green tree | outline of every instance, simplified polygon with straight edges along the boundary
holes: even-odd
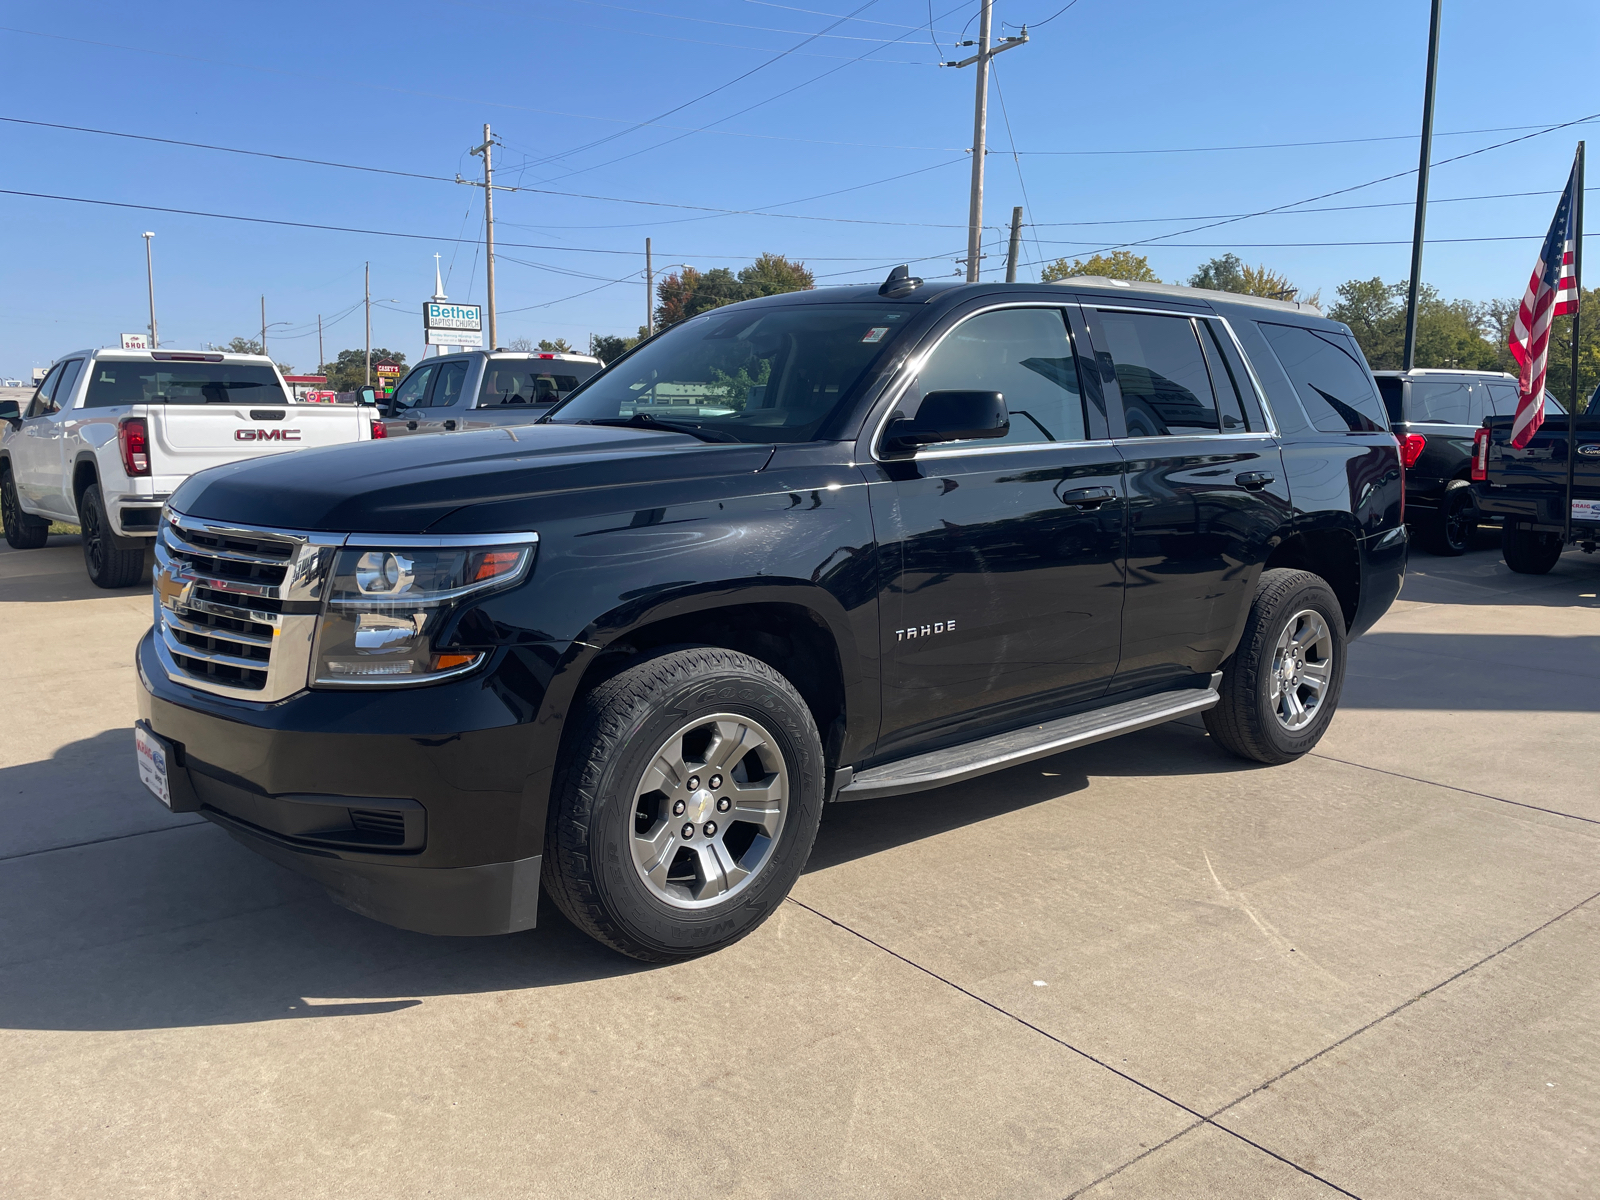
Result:
[[[657,286],[657,323],[664,327],[717,307],[756,297],[814,288],[814,276],[803,263],[790,261],[781,255],[766,253],[736,275],[729,268],[719,267],[703,272],[689,266],[662,279]]]
[[[563,338],[552,339],[541,339],[537,345],[538,351],[549,353],[553,352],[566,353],[574,352],[572,346]]]
[[[1419,367],[1448,367],[1483,370],[1504,370],[1509,357],[1488,339],[1495,333],[1490,306],[1462,300],[1444,301],[1433,286],[1424,284],[1419,289],[1415,365]],[[1376,277],[1366,280],[1349,280],[1337,289],[1340,300],[1328,310],[1329,317],[1348,324],[1374,370],[1399,369],[1403,363],[1407,282],[1388,284]]]
[[[1594,406],[1584,407],[1600,381],[1600,308],[1600,288],[1583,290],[1578,354],[1579,372],[1579,412],[1589,412]],[[1547,391],[1566,405],[1571,395],[1571,357],[1572,316],[1563,316],[1555,319],[1552,326],[1547,371]],[[1513,317],[1517,306],[1509,305]],[[1516,373],[1517,367],[1513,364],[1508,369]]]
[[[207,349],[228,353],[258,355],[263,353],[261,340],[242,337],[235,337],[223,345],[207,343]],[[277,362],[275,364],[282,374],[294,374],[293,364]]]
[[[1074,260],[1069,263],[1064,257],[1044,266],[1041,272],[1041,282],[1049,282],[1079,276],[1094,276],[1140,282],[1161,282],[1150,267],[1146,256],[1136,255],[1128,250],[1117,250],[1108,255],[1095,254],[1086,260]]]
[[[590,334],[588,344],[589,354],[600,359],[604,363],[609,364],[640,342],[641,337],[628,337],[617,335],[606,335]]]
[[[1247,266],[1234,254],[1226,253],[1205,262],[1189,279],[1188,286],[1319,305],[1321,293],[1302,294],[1301,290],[1286,277],[1264,265]]]
[[[366,352],[364,348],[340,350],[334,361],[322,364],[318,373],[327,376],[329,390],[351,391],[363,386],[366,380]],[[397,364],[404,371],[406,364],[406,354],[384,348],[374,347],[371,352],[371,361],[375,364],[386,360]],[[378,381],[374,375],[372,382],[375,387]]]

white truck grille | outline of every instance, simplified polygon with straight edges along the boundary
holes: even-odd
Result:
[[[164,516],[156,546],[154,609],[157,653],[168,676],[175,682],[216,694],[262,702],[279,700],[306,687],[323,586],[336,548],[345,539],[341,536],[227,525],[195,519],[169,510]]]

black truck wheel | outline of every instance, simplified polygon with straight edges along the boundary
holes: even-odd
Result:
[[[5,540],[14,549],[32,549],[44,546],[48,538],[49,522],[25,512],[21,507],[9,465],[0,465],[0,517],[3,521]]]
[[[1534,531],[1522,523],[1507,521],[1503,531],[1502,546],[1503,558],[1508,568],[1514,572],[1538,575],[1548,573],[1559,559],[1564,549],[1560,536],[1554,533]]]
[[[1419,538],[1427,552],[1442,556],[1460,556],[1470,549],[1472,538],[1479,520],[1477,507],[1468,482],[1463,480],[1452,480],[1447,485],[1438,508],[1432,511],[1418,527]]]
[[[1219,703],[1203,715],[1210,735],[1234,755],[1263,763],[1280,764],[1296,760],[1314,747],[1328,727],[1339,700],[1345,668],[1346,629],[1339,601],[1321,577],[1305,571],[1274,569],[1262,573],[1239,647],[1224,666]]]
[[[787,895],[808,858],[820,820],[825,774],[820,739],[810,711],[788,680],[771,667],[749,656],[718,648],[703,647],[660,652],[608,679],[592,691],[575,717],[553,788],[543,870],[546,892],[573,924],[613,949],[642,960],[662,962],[693,957],[725,947],[757,928]]]
[[[95,484],[86,489],[79,503],[80,526],[85,563],[90,580],[99,587],[109,589],[126,587],[140,582],[143,577],[144,551],[143,546],[133,549],[117,549],[99,486]]]

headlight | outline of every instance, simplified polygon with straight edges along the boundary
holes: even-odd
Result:
[[[454,538],[394,538],[389,546],[346,546],[338,551],[317,632],[314,681],[319,686],[402,685],[433,681],[468,671],[482,660],[483,652],[435,651],[431,642],[450,612],[462,599],[513,586],[526,577],[533,556],[536,534],[489,536],[472,545],[453,544]]]

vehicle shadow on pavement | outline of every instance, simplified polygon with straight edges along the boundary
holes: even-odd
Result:
[[[823,870],[901,845],[943,834],[1042,803],[1064,799],[1087,788],[1092,778],[1135,776],[1171,779],[1176,789],[1182,777],[1267,769],[1232,756],[1210,741],[1204,731],[1180,722],[1120,737],[936,790],[909,795],[836,804],[827,808],[806,872]]]
[[[87,577],[79,535],[51,535],[46,547],[34,550],[17,551],[0,544],[0,602],[53,602],[147,595],[151,588],[148,573],[154,568],[154,555],[150,551],[145,554],[145,575],[141,582],[127,588],[107,589],[97,587]]]

